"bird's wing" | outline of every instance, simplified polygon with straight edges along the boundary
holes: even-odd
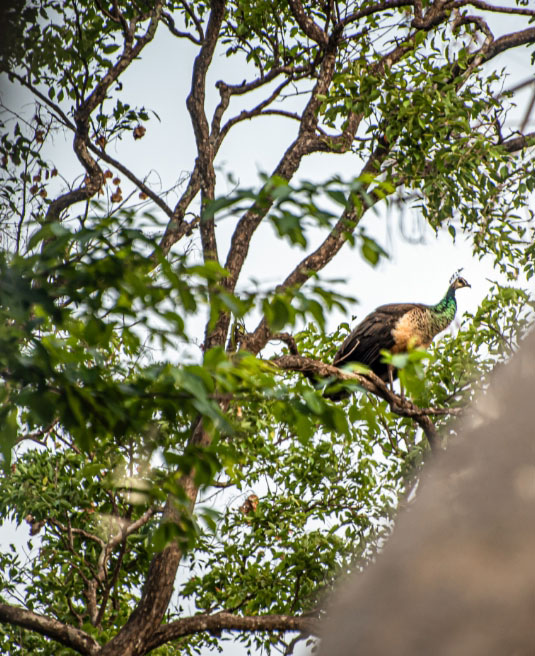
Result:
[[[395,303],[393,304],[388,304],[380,306],[375,310],[372,314],[378,313],[389,316],[395,317],[395,320],[399,319],[402,316],[407,312],[416,309],[427,310],[430,308],[427,305],[418,303]]]
[[[413,303],[398,303],[380,306],[366,317],[361,323],[357,325],[344,341],[334,358],[333,363],[337,367],[347,362],[359,362],[371,366],[380,360],[380,351],[384,349],[392,349],[394,342],[392,331],[399,319],[407,312],[417,308],[426,309],[425,305]]]

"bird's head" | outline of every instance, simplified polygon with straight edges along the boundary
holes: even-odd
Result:
[[[452,282],[451,287],[455,290],[465,287],[471,287],[471,286],[464,278],[460,276],[456,276]]]

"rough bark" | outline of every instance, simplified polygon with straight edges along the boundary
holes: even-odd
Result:
[[[53,618],[48,617],[17,607],[6,604],[0,604],[0,621],[28,630],[34,631],[78,652],[78,653],[89,656],[96,656],[99,652],[100,647],[96,640],[83,631],[62,623]]]
[[[222,612],[211,615],[199,615],[178,620],[160,627],[154,634],[147,646],[148,651],[168,642],[193,633],[208,631],[213,632],[225,630],[254,631],[298,631],[313,634],[317,631],[318,621],[310,617],[287,615],[242,616],[226,612]]]

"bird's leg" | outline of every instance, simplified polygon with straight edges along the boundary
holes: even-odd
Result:
[[[388,367],[388,374],[391,392],[394,393],[393,386],[393,366],[389,364]]]
[[[394,393],[393,384],[394,386],[394,379],[393,375],[394,369],[393,365],[388,365],[388,374],[391,392]],[[400,381],[400,396],[402,401],[406,400],[405,399],[403,386],[401,383],[401,379]]]

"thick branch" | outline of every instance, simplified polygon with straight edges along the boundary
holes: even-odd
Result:
[[[147,645],[160,625],[167,609],[173,592],[176,573],[183,554],[177,541],[173,541],[154,557],[149,568],[140,602],[118,634],[104,646],[99,656],[141,656],[149,651]],[[211,438],[203,429],[200,418],[193,427],[190,443],[205,447],[210,443]],[[182,477],[180,483],[190,502],[190,507],[193,508],[198,492],[198,488],[192,475]],[[173,500],[169,498],[164,509],[162,521],[176,523],[181,519]]]
[[[516,152],[522,149],[527,147],[531,147],[535,146],[535,132],[532,132],[525,135],[520,135],[506,140],[500,145],[506,150],[511,153]]]
[[[322,63],[318,80],[303,113],[298,136],[286,151],[272,175],[288,180],[295,174],[303,157],[313,150],[312,146],[315,141],[315,132],[318,122],[317,112],[320,105],[319,96],[326,93],[332,79],[336,58],[336,42],[331,40]],[[225,280],[225,285],[230,291],[234,290],[236,284],[249,250],[250,241],[255,231],[270,209],[272,201],[267,201],[260,208],[256,203],[241,217],[234,231],[225,266],[230,274]],[[224,343],[227,335],[230,319],[229,314],[221,314],[210,339],[209,343]]]
[[[286,344],[289,350],[291,355],[300,355],[294,338],[291,334],[284,332],[274,334],[271,338],[271,341],[275,341],[277,340],[281,341]]]
[[[310,151],[340,153],[346,152],[351,146],[361,122],[364,114],[351,111],[347,119],[347,123],[344,129],[339,135],[331,136],[316,136],[314,143],[310,146]],[[412,47],[412,37],[408,37],[404,42],[394,48],[371,67],[370,74],[374,76],[380,77],[384,75],[385,70],[391,67],[401,59]]]
[[[337,42],[332,36],[323,62],[318,81],[303,113],[299,135],[285,153],[274,172],[276,176],[289,180],[297,170],[303,157],[310,153],[325,150],[333,152],[345,152],[351,145],[362,118],[361,114],[351,113],[345,131],[337,137],[329,138],[316,135],[318,123],[319,96],[326,94],[331,83],[336,57]],[[270,202],[259,208],[255,205],[240,219],[232,237],[231,245],[225,266],[231,275],[226,280],[227,286],[233,290],[237,281],[247,254],[252,236],[271,206]],[[296,284],[303,284],[311,272],[320,270],[338,251],[345,242],[349,224],[356,218],[345,213],[320,248],[303,261],[283,284],[287,287]],[[410,47],[410,37],[404,43],[396,47],[373,66],[373,73],[378,75],[401,59]],[[382,139],[362,171],[376,173],[378,163],[386,156],[388,149]],[[219,320],[215,330],[223,334],[228,330],[229,317],[224,315]],[[257,338],[261,333],[260,341],[267,338],[268,332],[265,320],[256,333]]]
[[[198,615],[181,619],[160,627],[155,633],[148,644],[148,650],[153,649],[170,641],[191,634],[208,631],[212,632],[226,630],[251,631],[304,631],[311,634],[317,633],[318,621],[310,617],[283,615],[243,616],[236,615],[226,612],[221,612],[211,615]]]
[[[177,568],[182,557],[182,553],[177,543],[172,542],[153,558],[147,576],[141,600],[127,621],[116,636],[103,647],[99,656],[115,656],[119,654],[123,656],[139,656],[147,652],[146,645],[161,622],[167,609],[173,590]],[[168,504],[172,506],[171,500]]]
[[[535,43],[535,27],[534,27],[505,35],[497,39],[493,42],[485,53],[483,57],[484,62],[488,61],[498,55],[507,50],[532,43]]]
[[[263,109],[257,113],[253,109],[250,116],[241,115],[232,120],[221,131],[221,120],[232,95],[242,95],[254,90],[274,80],[278,75],[283,74],[288,75],[288,81],[298,79],[313,69],[313,64],[300,67],[294,67],[290,65],[277,67],[271,70],[265,75],[252,81],[230,86],[220,80],[216,85],[220,90],[221,100],[213,114],[210,135],[210,143],[213,148],[214,159],[231,126],[239,121],[258,115],[274,114],[301,121],[301,116],[280,110]],[[186,235],[190,235],[192,230],[199,222],[198,218],[188,223],[183,220],[189,206],[201,188],[199,159],[197,159],[187,187],[174,209],[170,221],[160,242],[160,247],[165,256],[172,247]]]
[[[498,55],[510,49],[535,42],[535,28],[529,28],[522,31],[511,33],[503,36],[489,43],[488,38],[481,50],[473,53],[468,61],[469,66],[473,67],[474,61],[477,66],[489,61]],[[452,70],[452,79],[460,75],[464,75],[465,71],[458,65],[455,65]]]
[[[290,8],[294,17],[306,36],[308,37],[319,45],[323,47],[327,46],[328,40],[327,34],[309,17],[306,14],[300,0],[289,0]]]
[[[55,619],[38,614],[19,607],[12,606],[7,604],[0,604],[0,621],[15,626],[38,633],[76,651],[81,654],[90,656],[97,655],[100,650],[100,646],[95,639],[83,631],[62,623]]]
[[[353,223],[353,229],[361,217],[356,215],[353,210],[352,216],[347,210],[323,243],[315,252],[305,258],[294,270],[277,289],[283,289],[299,287],[308,279],[311,273],[319,271],[331,260],[345,242],[349,226]],[[491,58],[507,49],[528,43],[535,40],[535,27],[515,34],[507,35],[491,43],[487,40],[484,51],[475,54],[473,58],[478,57],[478,64]],[[247,337],[247,348],[253,352],[258,353],[264,346],[270,338],[270,334],[267,322],[264,317],[253,333]],[[363,172],[377,172],[377,166],[384,158],[388,152],[389,145],[382,142],[379,146],[381,152],[374,153],[364,168]],[[437,20],[438,12],[442,10],[444,3],[439,3],[436,8],[431,7],[426,16],[422,20],[422,26],[427,27]],[[382,62],[388,60],[390,65],[401,58],[406,50],[406,45],[400,45],[378,64],[386,65]],[[529,145],[529,139],[519,138],[510,142],[511,151]]]
[[[220,80],[217,84],[222,99],[216,108],[212,121],[210,136],[210,141],[213,148],[213,156],[215,157],[223,141],[220,125],[222,117],[232,95],[241,95],[258,88],[274,79],[280,74],[290,74],[294,73],[304,74],[305,68],[294,69],[290,66],[282,66],[272,70],[264,76],[253,81],[236,85],[228,85]],[[183,221],[188,207],[199,192],[201,187],[201,180],[199,172],[199,160],[197,160],[186,189],[174,209],[170,221],[160,242],[160,247],[165,256],[172,247],[186,235],[190,234],[193,229],[200,221],[196,219],[189,223]],[[278,110],[265,110],[261,114],[274,113]],[[290,118],[301,118],[288,114],[284,114]],[[309,72],[309,66],[305,69]],[[282,115],[281,111],[277,112]]]

